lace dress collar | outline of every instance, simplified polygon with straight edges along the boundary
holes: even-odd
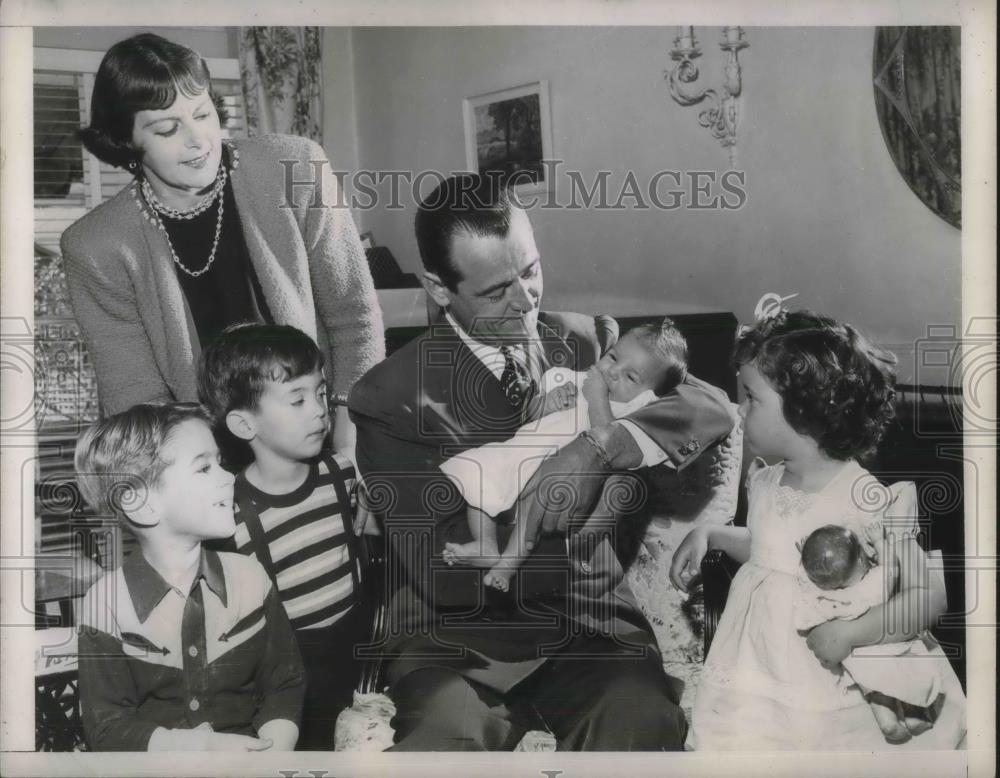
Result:
[[[784,462],[775,469],[773,496],[775,509],[783,517],[800,514],[808,509],[819,499],[827,493],[849,473],[853,473],[860,469],[859,465],[852,460],[845,463],[841,469],[835,473],[823,488],[816,492],[806,492],[780,483],[785,471]]]

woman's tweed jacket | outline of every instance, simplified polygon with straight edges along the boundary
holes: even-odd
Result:
[[[338,185],[323,150],[314,142],[293,136],[269,135],[234,142],[240,162],[230,176],[246,243],[269,310],[276,322],[295,326],[315,338],[326,356],[327,375],[334,395],[345,395],[357,379],[385,356],[382,319],[365,256],[349,210],[338,199]],[[101,406],[105,415],[120,412],[139,402],[166,400],[197,400],[196,367],[200,349],[195,326],[176,275],[167,239],[134,198],[135,182],[70,226],[63,234],[61,245],[72,305],[96,369]]]

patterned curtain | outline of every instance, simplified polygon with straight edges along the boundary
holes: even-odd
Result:
[[[320,32],[319,27],[243,27],[240,31],[239,57],[243,92],[246,106],[247,134],[251,136],[267,133],[282,133],[303,136],[322,143],[321,59]]]

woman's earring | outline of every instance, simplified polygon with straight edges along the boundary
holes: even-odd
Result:
[[[239,150],[228,140],[224,140],[223,144],[228,154],[230,162],[230,168],[235,169],[239,167]]]
[[[131,160],[127,163],[127,167],[130,172],[134,174],[138,168],[136,160]]]

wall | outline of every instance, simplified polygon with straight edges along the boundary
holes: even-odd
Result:
[[[875,113],[871,85],[872,28],[749,28],[750,48],[742,52],[745,95],[736,168],[746,172],[747,203],[740,210],[639,210],[630,199],[625,210],[534,209],[531,214],[546,273],[546,306],[616,313],[730,309],[745,321],[765,291],[800,292],[796,302],[857,323],[901,353],[901,380],[931,380],[915,373],[907,351],[931,324],[958,324],[960,313],[960,233],[931,213],[908,189],[886,152]],[[347,77],[353,81],[354,136],[342,128],[329,144],[355,149],[360,169],[457,171],[465,168],[462,98],[542,79],[549,81],[555,155],[590,182],[599,170],[609,170],[613,199],[630,170],[643,187],[660,170],[724,172],[729,164],[725,153],[697,122],[696,110],[672,103],[663,78],[676,28],[355,28],[350,36],[353,68],[325,71],[328,87]],[[420,268],[412,233],[413,203],[405,194],[402,210],[374,209],[359,214],[358,220],[397,255],[406,272]],[[719,83],[718,28],[697,30],[706,54],[701,61],[704,78]],[[557,180],[557,201],[569,200],[567,180]]]
[[[355,83],[353,33],[351,28],[328,27],[323,29],[322,43],[323,117],[323,139],[324,147],[336,170],[350,171],[358,169],[357,120],[355,113]],[[363,231],[366,214],[355,210],[353,214],[359,230]]]

